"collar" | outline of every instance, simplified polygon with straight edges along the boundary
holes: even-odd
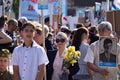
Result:
[[[31,47],[33,47],[33,41],[30,46]],[[23,45],[24,48],[26,46],[24,42]]]
[[[40,46],[33,40],[30,46],[28,46],[32,48],[33,47]],[[23,42],[22,47],[26,47],[25,42],[24,44]]]

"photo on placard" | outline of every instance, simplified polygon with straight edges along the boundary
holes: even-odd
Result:
[[[38,5],[47,5],[48,4],[48,0],[38,0]]]
[[[99,44],[99,66],[105,67],[106,66],[112,67],[116,67],[117,63],[116,65],[116,58],[117,54],[116,56],[117,52],[117,38],[112,38],[104,37],[100,37]]]
[[[95,17],[100,17],[101,7],[101,3],[97,2],[95,4],[95,13],[94,17],[97,18]]]

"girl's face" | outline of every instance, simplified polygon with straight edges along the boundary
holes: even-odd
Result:
[[[89,38],[89,33],[85,34],[87,33],[83,33],[82,36],[82,41],[86,40],[86,42]]]
[[[22,36],[24,39],[24,40],[28,41],[32,40],[35,34],[35,29],[34,31],[33,26],[26,26],[21,32]]]
[[[35,38],[34,38],[37,43],[41,45],[43,42],[43,34],[37,34],[36,32]]]

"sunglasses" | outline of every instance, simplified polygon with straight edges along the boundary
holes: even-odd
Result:
[[[60,43],[58,42],[64,43],[65,41],[65,39],[56,39],[56,43]]]

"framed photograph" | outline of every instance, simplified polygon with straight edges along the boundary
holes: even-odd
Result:
[[[101,3],[97,2],[95,2],[95,12],[94,17],[97,18],[95,17],[100,17],[101,7]]]
[[[109,66],[107,67],[116,67],[117,63],[116,62],[116,58],[117,54],[116,56],[117,52],[117,42],[118,42],[117,38],[112,38],[104,37],[100,37],[99,44],[99,66],[105,67]]]

